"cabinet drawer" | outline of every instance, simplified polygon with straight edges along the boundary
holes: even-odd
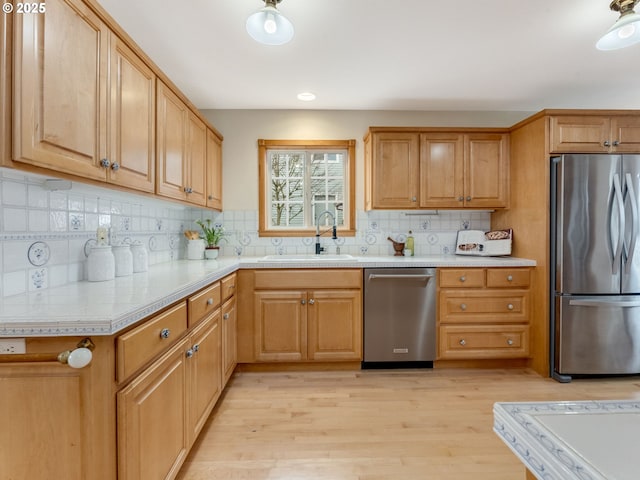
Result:
[[[440,292],[439,305],[440,323],[509,323],[528,322],[529,302],[530,295],[528,291],[520,291],[486,290],[466,292],[446,290]]]
[[[439,327],[439,359],[475,359],[498,358],[512,358],[527,357],[529,353],[529,325],[515,325],[493,326],[474,325],[466,326],[445,325]]]
[[[224,301],[231,297],[235,293],[236,285],[236,274],[234,273],[224,278],[221,282],[221,291],[222,301]]]
[[[527,268],[489,268],[487,271],[486,283],[487,287],[495,288],[496,287],[516,287],[520,288],[525,287],[529,287],[530,283],[530,270]]]
[[[220,282],[217,282],[198,293],[188,298],[188,322],[189,326],[193,325],[217,308],[218,308],[221,302],[221,286]]]
[[[117,381],[122,382],[141,367],[150,361],[158,354],[168,347],[187,330],[187,310],[186,301],[181,303],[156,316],[130,331],[116,338],[117,372]]]
[[[444,288],[467,287],[483,287],[485,282],[485,270],[480,268],[476,269],[440,269],[440,286]]]
[[[331,270],[327,269],[317,270],[310,270],[298,269],[286,270],[280,269],[278,270],[258,270],[254,272],[255,285],[255,289],[295,289],[318,288],[361,288],[362,282],[362,269],[339,269]]]

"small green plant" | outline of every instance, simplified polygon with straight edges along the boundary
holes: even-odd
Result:
[[[203,220],[196,220],[196,222],[201,228],[203,232],[204,238],[209,248],[217,247],[221,240],[226,240],[224,237],[224,227],[220,226],[218,227],[214,225],[210,219]]]

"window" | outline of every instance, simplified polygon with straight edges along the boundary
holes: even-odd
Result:
[[[332,227],[334,217],[338,228],[339,235],[355,236],[355,207],[354,203],[355,187],[355,140],[306,141],[302,140],[261,140],[257,141],[259,146],[260,198],[259,230],[260,236],[310,236],[315,234],[317,215],[327,211],[331,214],[321,216],[321,229]]]

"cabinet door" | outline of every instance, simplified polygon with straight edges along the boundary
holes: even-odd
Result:
[[[610,135],[611,129],[610,118],[604,116],[582,115],[584,116],[554,116],[550,117],[550,149],[551,153],[608,153],[613,140]]]
[[[181,200],[186,200],[186,190],[187,172],[186,168],[187,128],[188,110],[185,104],[166,86],[158,80],[157,85],[157,172],[156,193],[165,196]]]
[[[465,154],[464,183],[465,207],[478,208],[503,208],[508,206],[509,164],[509,135],[495,134],[470,134],[465,136]]]
[[[415,133],[381,133],[373,133],[372,170],[372,186],[373,208],[417,208],[418,204],[417,200],[419,184],[418,172],[419,144],[419,135]]]
[[[189,339],[183,339],[121,391],[117,395],[118,453],[118,480],[163,479],[174,478],[185,458],[188,448],[187,421],[188,417],[187,402],[187,383],[188,379],[186,351]]]
[[[192,203],[202,205],[206,205],[206,169],[207,129],[204,123],[189,111],[188,120],[187,168],[187,200]]]
[[[464,135],[453,133],[427,133],[420,136],[420,207],[432,208],[453,207],[463,207],[464,203]]]
[[[189,390],[190,394],[189,427],[189,445],[192,445],[210,414],[221,392],[222,387],[221,370],[221,337],[220,310],[218,309],[199,325],[190,335],[192,356],[187,360],[190,376],[190,385]]]
[[[640,153],[640,117],[636,116],[614,116],[611,120],[611,134],[613,151],[617,153]]]
[[[211,130],[207,130],[207,162],[206,166],[207,172],[207,201],[206,206],[213,209],[222,210],[222,144],[220,139]]]
[[[15,33],[14,60],[14,160],[66,173],[102,180],[106,179],[106,170],[100,166],[100,160],[106,153],[106,103],[108,44],[109,31],[96,15],[79,0],[47,0],[45,14],[13,15]]]
[[[360,291],[343,290],[317,290],[309,293],[308,308],[308,359],[318,361],[351,360],[358,361],[362,359],[362,327],[361,296]]]
[[[222,334],[223,338],[222,349],[223,356],[222,369],[223,384],[225,384],[231,376],[237,364],[237,324],[236,301],[235,297],[231,297],[222,307]]]
[[[110,62],[111,79],[111,103],[109,125],[110,148],[107,157],[110,162],[108,178],[109,182],[148,192],[154,192],[155,168],[155,76],[152,70],[130,49],[116,36],[112,35]]]
[[[254,293],[255,349],[255,357],[257,361],[298,361],[306,359],[307,343],[306,292],[296,291],[260,291]]]

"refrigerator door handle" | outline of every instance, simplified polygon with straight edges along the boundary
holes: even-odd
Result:
[[[629,274],[633,261],[638,231],[638,215],[637,200],[633,185],[633,181],[630,173],[625,173],[625,181],[629,199],[630,201],[632,214],[631,237],[625,264],[625,272]]]
[[[610,198],[609,219],[609,242],[613,257],[612,262],[612,274],[616,275],[620,266],[624,242],[625,221],[624,214],[624,203],[619,175],[615,174],[613,178],[614,189]],[[613,242],[611,237],[612,221],[612,211],[614,207],[613,202],[614,197],[617,202],[619,217],[619,234],[615,252],[612,247]]]
[[[640,307],[640,300],[636,301],[612,301],[597,299],[583,299],[579,300],[577,299],[575,300],[570,300],[569,303],[570,306],[600,307],[621,307],[625,308],[636,307]]]

